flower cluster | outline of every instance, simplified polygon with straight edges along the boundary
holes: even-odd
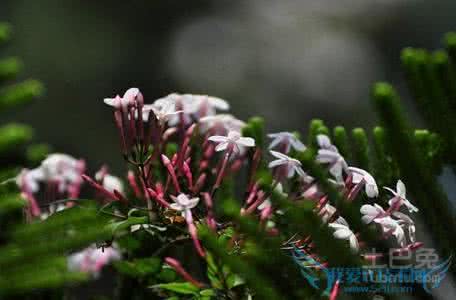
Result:
[[[277,236],[281,234],[276,222],[286,214],[271,195],[276,193],[293,202],[307,201],[313,204],[315,213],[333,232],[334,238],[346,241],[353,253],[365,258],[366,244],[349,224],[349,218],[345,219],[335,203],[331,203],[321,183],[304,167],[298,156],[306,151],[315,151],[315,163],[326,169],[330,177],[328,181],[347,203],[361,202],[359,216],[366,225],[377,226],[379,239],[393,242],[403,251],[412,251],[422,244],[416,241],[414,221],[406,214],[419,211],[406,197],[405,186],[399,179],[396,190],[385,188],[391,195],[386,209],[373,201],[382,199],[375,178],[365,170],[349,165],[327,135],[317,135],[316,140],[319,149],[308,149],[293,132],[280,132],[266,135],[271,139],[267,153],[252,136],[243,136],[243,129],[248,124],[228,114],[216,114],[229,109],[228,102],[219,98],[203,95],[180,94],[174,93],[147,103],[139,89],[131,88],[121,97],[108,98],[103,101],[114,108],[114,120],[119,133],[122,153],[129,167],[125,186],[120,179],[108,173],[107,167],[103,167],[92,177],[84,173],[84,162],[58,154],[49,156],[38,169],[24,170],[18,178],[18,183],[29,204],[31,215],[37,216],[41,214],[34,196],[43,182],[47,185],[53,184],[58,195],[52,200],[78,197],[82,178],[94,189],[96,198],[104,208],[111,206],[112,216],[125,220],[139,212],[144,212],[148,220],[133,224],[129,227],[128,234],[135,234],[144,231],[156,236],[166,232],[164,239],[170,243],[180,238],[179,233],[185,231],[200,258],[208,259],[207,251],[198,236],[198,226],[204,224],[217,235],[230,223],[220,219],[215,209],[221,200],[219,196],[223,187],[229,187],[234,178],[246,178],[243,184],[238,184],[244,198],[239,200],[241,217],[249,215],[257,220],[266,234]],[[90,248],[70,258],[72,269],[99,271],[99,266],[109,261],[121,257],[116,252],[92,259],[94,249]],[[312,236],[302,236],[298,233],[283,243],[319,259],[318,253],[313,253]],[[186,280],[199,287],[204,285],[190,275],[175,258],[167,257],[164,261]],[[242,235],[232,235],[232,244],[242,245]],[[272,183],[265,184],[262,176],[266,172],[272,179]],[[167,233],[169,227],[178,228],[177,233]]]
[[[57,204],[54,202],[57,200],[70,198],[75,199],[79,197],[82,181],[81,176],[85,170],[85,162],[82,160],[78,160],[66,154],[51,154],[37,168],[31,169],[23,169],[16,179],[17,184],[21,189],[23,197],[28,201],[28,206],[27,213],[28,217],[39,217],[44,218],[56,211],[62,210],[65,206],[63,203]],[[43,206],[49,210],[42,211]],[[70,201],[66,205],[71,205]]]

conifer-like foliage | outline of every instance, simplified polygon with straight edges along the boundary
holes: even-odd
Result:
[[[105,165],[95,175],[87,174],[84,160],[57,153],[47,155],[47,145],[31,144],[33,130],[23,125],[6,125],[0,129],[0,152],[2,159],[0,194],[0,297],[33,296],[38,297],[73,298],[82,282],[95,281],[106,275],[114,275],[111,298],[124,299],[335,299],[346,296],[369,300],[382,293],[345,294],[343,282],[328,277],[329,268],[347,267],[354,268],[412,253],[423,246],[420,231],[415,232],[415,216],[422,216],[433,243],[442,257],[450,257],[456,246],[452,238],[456,233],[454,208],[437,180],[444,166],[455,170],[456,70],[456,34],[448,34],[445,39],[446,49],[431,53],[421,49],[404,49],[402,59],[411,92],[430,129],[414,128],[407,119],[398,94],[389,83],[377,83],[372,90],[372,98],[380,120],[379,126],[366,129],[328,128],[322,120],[311,120],[305,140],[296,133],[282,132],[266,135],[263,119],[256,117],[244,122],[226,113],[230,106],[225,100],[205,95],[171,94],[151,102],[136,88],[129,89],[124,95],[103,99],[113,112],[113,122],[119,134],[119,155],[129,169],[124,179],[114,176]],[[39,82],[30,81],[4,87],[0,92],[0,110],[13,109],[30,101],[42,92]],[[6,83],[17,75],[21,65],[15,58],[0,61],[0,81]],[[421,285],[415,285],[413,295],[419,298],[430,298]],[[10,35],[9,27],[3,24],[0,28],[0,42],[5,42]],[[369,251],[374,247],[381,256],[372,257]]]
[[[12,123],[1,125],[0,130],[0,282],[0,299],[6,299],[12,295],[23,295],[38,289],[46,289],[59,287],[68,282],[87,279],[86,274],[68,271],[66,254],[71,250],[77,249],[103,237],[106,232],[99,229],[101,220],[97,215],[94,207],[86,205],[85,209],[79,209],[56,216],[45,223],[30,223],[26,224],[23,212],[27,204],[21,195],[14,178],[22,167],[35,165],[45,158],[50,146],[33,142],[33,129],[27,125]],[[13,83],[22,68],[22,64],[18,58],[11,57],[0,60],[0,113],[5,114],[20,108],[40,96],[43,92],[43,87],[41,83],[35,80],[26,80],[22,82]],[[0,23],[0,46],[9,41],[11,37],[11,29],[8,24]],[[50,294],[58,295],[62,293],[54,291]],[[50,296],[49,292],[43,298]]]

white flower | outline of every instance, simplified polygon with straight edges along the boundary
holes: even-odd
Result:
[[[395,236],[396,239],[398,243],[403,248],[406,244],[405,234],[403,229],[397,221],[388,216],[386,216],[386,217],[374,219],[374,222],[380,224],[384,232],[392,232],[393,236]]]
[[[398,218],[397,223],[403,227],[408,233],[409,238],[411,243],[417,242],[416,241],[416,237],[415,235],[416,229],[414,221],[408,216],[405,214],[396,211],[391,214],[395,217]]]
[[[116,98],[105,98],[104,101],[105,104],[112,106],[116,108],[121,108],[125,110],[128,106],[133,105],[135,99],[140,92],[139,89],[135,88],[131,88],[127,90],[122,98],[119,96],[114,97]]]
[[[199,119],[200,126],[201,132],[205,132],[211,130],[217,133],[224,134],[231,131],[241,132],[242,128],[246,125],[244,122],[238,119],[229,114],[219,114],[211,116],[206,116]]]
[[[323,223],[327,223],[337,211],[337,209],[333,206],[327,203],[326,203],[324,207],[322,208],[320,212],[320,216],[322,219]]]
[[[169,101],[168,103],[164,101],[162,105],[148,104],[150,105],[144,105],[143,112],[143,121],[147,121],[149,117],[150,113],[150,111],[154,111],[153,112],[158,121],[162,124],[164,124],[170,120],[170,118],[182,112],[182,110],[177,111],[175,110],[176,106],[174,102]]]
[[[65,204],[61,203],[55,204],[53,203],[49,205],[49,212],[45,212],[40,215],[41,220],[43,220],[47,219],[47,218],[55,213],[65,210],[67,207],[66,208]]]
[[[335,238],[349,241],[350,247],[354,252],[358,252],[359,248],[359,244],[357,239],[355,235],[350,229],[347,222],[342,218],[340,217],[334,222],[327,225],[331,228],[336,230],[333,234]]]
[[[217,110],[221,110],[225,111],[229,109],[230,107],[227,101],[223,100],[223,99],[206,95],[184,95],[184,97],[187,97],[192,98],[193,102],[196,102],[198,107],[198,111],[204,115],[204,116],[209,115],[214,115],[216,111]]]
[[[316,137],[318,145],[321,149],[325,149],[330,151],[338,153],[339,152],[336,146],[335,146],[331,143],[330,138],[326,135],[320,134]]]
[[[255,139],[248,137],[242,137],[240,133],[235,131],[230,131],[227,136],[212,136],[207,139],[209,140],[218,143],[214,151],[223,151],[230,147],[236,152],[240,152],[243,147],[255,147]]]
[[[173,93],[164,97],[157,99],[153,102],[153,105],[157,107],[161,107],[170,104],[176,104],[176,103],[181,97],[181,95],[177,93]]]
[[[73,254],[69,256],[67,260],[68,268],[71,271],[91,273],[95,278],[99,275],[102,268],[112,262],[121,258],[120,252],[114,247],[98,248],[94,245],[93,245],[79,252]]]
[[[383,216],[385,216],[385,212],[383,208],[379,205],[375,203],[373,204],[375,205],[365,205],[361,206],[360,211],[362,215],[363,213],[362,221],[367,224],[371,223],[374,219]]]
[[[271,206],[272,204],[270,199],[269,198],[267,199],[260,204],[257,208],[257,209],[261,211]]]
[[[111,192],[114,192],[114,190],[118,191],[119,193],[123,194],[124,190],[124,187],[122,182],[121,179],[115,176],[109,174],[105,174],[102,180],[102,186],[107,190]]]
[[[286,168],[286,174],[287,178],[289,178],[293,177],[295,173],[296,173],[303,178],[307,178],[308,176],[303,170],[301,166],[301,162],[282,153],[275,151],[271,150],[270,152],[273,156],[277,158],[276,160],[270,162],[268,166],[270,168],[282,167]]]
[[[273,139],[269,146],[269,149],[271,149],[277,146],[277,145],[284,144],[286,145],[286,149],[285,153],[289,151],[291,147],[295,149],[297,151],[303,151],[307,148],[306,147],[293,133],[287,132],[277,132],[279,133],[268,134],[268,138],[269,137]]]
[[[406,188],[404,184],[401,180],[398,180],[396,187],[396,191],[393,190],[387,187],[383,188],[391,192],[395,197],[389,200],[389,205],[392,206],[393,204],[397,199],[394,198],[398,197],[400,202],[401,200],[401,205],[403,204],[408,208],[409,212],[417,212],[420,210],[412,204],[411,203],[406,197]]]
[[[229,104],[225,100],[215,97],[204,95],[182,94],[173,93],[163,98],[157,99],[153,105],[162,106],[167,102],[171,102],[175,104],[178,109],[182,109],[184,115],[183,117],[185,122],[187,123],[191,120],[191,116],[196,118],[200,118],[206,116],[210,116],[215,114],[217,110],[229,110]],[[169,121],[170,125],[174,126],[180,122],[180,118],[177,116],[172,116]]]
[[[283,197],[287,197],[289,195],[283,191],[283,185],[280,183],[278,183],[274,189],[274,191]],[[266,200],[257,207],[257,209],[261,211],[266,208],[270,207],[272,204],[272,202],[269,197]],[[283,214],[283,211],[279,210],[277,210],[276,213],[281,214]]]
[[[353,175],[352,181],[355,185],[356,184],[360,183],[364,178],[365,184],[365,189],[366,195],[370,198],[377,197],[379,193],[377,185],[375,180],[371,174],[370,174],[366,171],[362,169],[354,167],[350,167],[348,168],[349,172]]]
[[[191,209],[195,207],[198,203],[199,202],[199,198],[197,197],[193,198],[189,198],[186,194],[180,193],[177,197],[173,196],[171,196],[172,199],[175,203],[170,204],[170,208],[171,208],[178,211],[183,213],[181,214],[186,217],[188,213],[191,213]]]
[[[58,182],[59,189],[60,193],[66,191],[68,185],[79,182],[81,179],[81,174],[83,171],[83,162],[65,154],[55,153],[57,154],[50,154],[41,164],[40,168],[43,175],[42,178],[43,181],[53,181]]]
[[[345,160],[342,155],[335,151],[326,149],[319,149],[316,157],[316,161],[323,164],[329,164],[329,170],[330,174],[334,176],[337,182],[343,182],[343,172],[348,170],[348,166]]]
[[[43,180],[44,176],[42,169],[38,168],[36,168],[31,170],[25,169],[21,170],[20,174],[16,177],[16,183],[20,188],[32,193],[35,193],[39,191],[39,181]]]

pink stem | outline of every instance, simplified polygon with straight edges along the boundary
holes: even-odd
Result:
[[[124,156],[128,155],[128,149],[125,134],[123,123],[123,115],[121,110],[120,109],[116,109],[114,113],[115,122],[119,132],[121,141],[121,149]]]
[[[364,187],[366,183],[364,179],[363,179],[351,189],[347,197],[347,200],[350,202],[354,201],[362,188]]]
[[[102,186],[93,180],[93,179],[88,176],[84,174],[82,174],[81,177],[86,181],[94,188],[103,195],[108,198],[112,200],[117,201],[119,200],[115,194],[107,190]]]
[[[221,167],[220,167],[216,181],[212,189],[211,195],[212,194],[213,196],[214,193],[219,187],[224,176],[227,165],[230,157],[233,151],[233,147],[229,147],[226,151]]]
[[[180,263],[180,262],[175,259],[170,257],[165,257],[165,262],[170,266],[180,275],[187,281],[199,288],[203,288],[205,285],[194,278],[184,269]]]
[[[198,253],[201,257],[205,257],[205,253],[201,245],[199,239],[198,241],[197,231],[196,227],[191,217],[191,212],[187,212],[186,215],[187,224],[189,232],[190,235],[193,241],[195,247]],[[190,215],[190,217],[187,216]]]
[[[188,181],[189,188],[192,189],[193,187],[193,178],[191,170],[189,166],[185,161],[183,164],[183,171]]]

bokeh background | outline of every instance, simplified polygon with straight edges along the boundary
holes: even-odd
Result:
[[[172,92],[204,93],[221,97],[232,102],[232,112],[242,119],[255,115],[266,117],[268,130],[298,130],[304,133],[310,118],[323,118],[329,125],[372,126],[376,120],[369,98],[369,89],[374,81],[387,80],[402,88],[404,84],[399,64],[400,49],[406,46],[433,48],[439,47],[443,32],[456,29],[456,0],[251,0],[247,1],[225,0],[212,1],[204,0],[183,1],[179,0],[88,1],[74,0],[0,0],[0,19],[14,23],[15,39],[2,54],[16,54],[26,62],[23,77],[32,77],[42,80],[47,88],[47,94],[24,111],[11,113],[8,119],[28,122],[36,128],[38,139],[52,144],[54,149],[89,159],[89,163],[94,169],[106,161],[115,171],[121,171],[122,164],[119,158],[118,141],[110,109],[101,103],[103,98],[121,94],[129,87],[135,86],[142,90],[148,102]],[[412,105],[409,110],[418,124]]]

